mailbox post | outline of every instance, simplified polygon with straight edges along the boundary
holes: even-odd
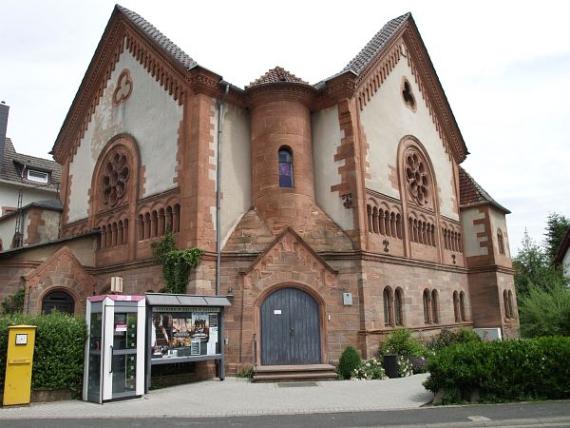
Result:
[[[5,381],[3,401],[4,406],[30,404],[32,368],[34,349],[36,326],[23,325],[9,326],[8,344]]]

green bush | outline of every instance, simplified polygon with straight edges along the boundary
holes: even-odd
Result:
[[[352,346],[348,346],[341,355],[337,369],[337,372],[342,379],[350,379],[353,374],[354,374],[354,370],[359,368],[362,364],[361,358],[356,349]]]
[[[23,311],[25,295],[25,288],[20,288],[14,295],[5,297],[5,298],[0,304],[0,313],[5,314],[10,314],[19,313]]]
[[[0,316],[0,391],[3,390],[8,334],[8,326],[20,324],[33,325],[37,326],[32,374],[32,389],[67,389],[79,395],[82,383],[84,354],[84,348],[87,335],[85,322],[70,316],[59,313],[53,313],[49,315],[39,315],[35,316],[19,314]]]
[[[352,375],[356,378],[360,380],[380,380],[386,378],[385,371],[383,367],[381,362],[377,359],[374,358],[362,363],[360,367],[354,369]]]
[[[434,393],[442,389],[445,391],[444,404],[458,402],[469,399],[472,392],[478,392],[482,401],[505,401],[535,399],[559,399],[570,398],[570,367],[567,363],[570,359],[570,337],[545,337],[534,339],[514,340],[499,342],[472,342],[444,348],[429,360],[428,367],[430,376],[423,385]]]
[[[379,345],[378,355],[382,359],[384,355],[390,354],[394,354],[408,358],[417,357],[423,357],[426,353],[426,348],[421,342],[413,337],[412,336],[410,331],[406,329],[397,329],[389,335],[387,339]]]
[[[534,337],[558,335],[566,336],[570,336],[570,289],[564,285],[554,285],[551,290],[546,290],[536,287],[531,287],[528,294],[519,296],[519,306],[521,333],[524,337]]]
[[[476,342],[481,342],[480,338],[473,330],[469,329],[462,329],[455,331],[443,329],[439,335],[432,339],[427,346],[431,351],[438,352],[447,347],[458,344]]]

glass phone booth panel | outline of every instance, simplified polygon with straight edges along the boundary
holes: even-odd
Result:
[[[84,383],[83,400],[101,403],[110,400],[140,396],[144,393],[144,355],[145,301],[144,296],[105,295],[89,297],[87,303],[86,321],[89,328],[89,332],[85,355]]]

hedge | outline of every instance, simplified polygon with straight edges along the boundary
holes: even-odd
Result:
[[[87,333],[84,321],[59,313],[53,313],[49,315],[29,315],[17,314],[0,316],[0,394],[4,387],[8,331],[8,326],[18,324],[37,325],[34,357],[32,373],[32,389],[67,389],[79,395],[81,389],[83,373],[84,349]]]
[[[570,337],[544,337],[535,339],[513,340],[498,342],[474,342],[453,346],[443,349],[429,360],[428,369],[430,376],[423,385],[434,393],[443,390],[443,404],[455,403],[467,400],[474,394],[478,394],[481,401],[511,401],[533,399],[557,399],[570,398]]]

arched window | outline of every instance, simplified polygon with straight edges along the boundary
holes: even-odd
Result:
[[[48,314],[56,310],[62,313],[74,314],[75,302],[72,296],[66,292],[62,290],[56,290],[46,294],[42,301],[42,314]]]
[[[509,308],[510,318],[515,318],[515,316],[513,306],[513,294],[511,290],[508,291],[508,296]]]
[[[465,308],[465,292],[463,291],[461,291],[460,296],[460,313],[461,321],[465,321],[467,320]]]
[[[386,287],[383,293],[384,315],[384,326],[394,326],[393,320],[392,313],[392,291],[390,287]]]
[[[502,231],[499,229],[497,233],[497,237],[499,252],[501,254],[505,254],[504,240],[503,237]]]
[[[423,298],[424,316],[424,320],[425,324],[430,324],[431,322],[431,313],[430,315],[431,302],[430,293],[428,289],[425,289],[423,293]]]
[[[456,323],[461,321],[460,309],[459,306],[460,305],[458,292],[454,290],[453,295],[454,317]]]
[[[404,325],[403,314],[403,292],[401,288],[397,288],[395,292],[394,304],[395,324],[399,326],[403,326]]]
[[[439,309],[438,298],[438,294],[437,290],[432,290],[431,296],[432,314],[432,319],[433,323],[438,324],[439,322]]]
[[[285,147],[280,148],[278,153],[279,169],[279,187],[293,187],[293,158],[292,153],[290,149]]]

